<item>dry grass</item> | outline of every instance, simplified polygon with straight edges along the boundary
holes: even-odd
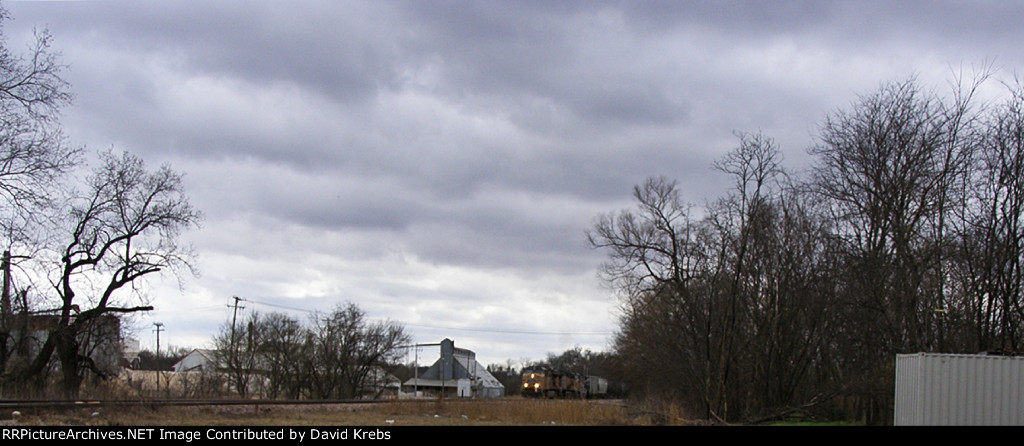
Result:
[[[536,400],[509,397],[496,400],[455,400],[416,402],[388,402],[376,404],[267,406],[222,406],[150,408],[135,407],[25,413],[17,421],[18,425],[167,426],[436,426],[520,426],[553,425],[596,426],[653,425],[655,417],[639,414],[614,401]]]
[[[517,398],[507,398],[493,401],[481,400],[447,401],[443,403],[393,403],[382,408],[384,413],[388,415],[411,417],[416,420],[424,420],[419,424],[452,424],[485,425],[628,425],[641,423],[645,421],[631,416],[627,408],[620,404],[598,401],[564,400],[537,400]]]

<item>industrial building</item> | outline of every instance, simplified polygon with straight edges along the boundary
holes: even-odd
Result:
[[[218,365],[217,356],[217,351],[210,349],[194,349],[183,357],[171,367],[175,372],[198,371],[215,371],[223,369],[224,365]]]
[[[61,317],[57,315],[45,315],[21,313],[12,315],[8,314],[0,325],[0,367],[9,361],[20,360],[32,360],[40,352],[50,336],[57,330],[61,323]],[[103,314],[79,325],[74,339],[78,345],[78,354],[89,358],[94,368],[102,373],[115,376],[121,372],[124,361],[124,347],[122,342],[120,317],[110,314]],[[71,322],[78,316],[72,315]]]
[[[474,351],[454,347],[454,341],[446,338],[438,344],[429,345],[440,345],[440,358],[422,374],[406,381],[402,386],[403,395],[417,397],[429,397],[438,396],[464,398],[499,398],[504,396],[505,388],[498,380],[476,361]]]

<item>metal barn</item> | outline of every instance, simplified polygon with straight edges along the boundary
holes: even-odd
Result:
[[[959,426],[978,425],[994,426],[1003,425],[1024,425],[1024,357],[1017,356],[916,353],[897,355],[896,370],[894,424],[898,426],[953,425]]]
[[[450,397],[473,398],[500,398],[504,396],[504,385],[475,360],[475,353],[469,350],[455,347],[454,341],[446,338],[438,344],[429,344],[440,346],[441,357],[421,375],[405,382],[402,386],[404,392],[410,393],[415,397],[424,393],[441,394]]]

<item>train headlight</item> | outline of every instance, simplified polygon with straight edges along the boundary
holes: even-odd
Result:
[[[539,383],[535,383],[534,386],[535,389],[539,389],[540,385]]]
[[[529,387],[529,383],[524,383],[523,386],[524,388],[528,388]]]

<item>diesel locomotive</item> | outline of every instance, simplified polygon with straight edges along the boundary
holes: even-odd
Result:
[[[552,370],[545,368],[531,368],[523,370],[521,393],[524,397],[565,398],[602,398],[608,395],[608,380],[600,377]]]

